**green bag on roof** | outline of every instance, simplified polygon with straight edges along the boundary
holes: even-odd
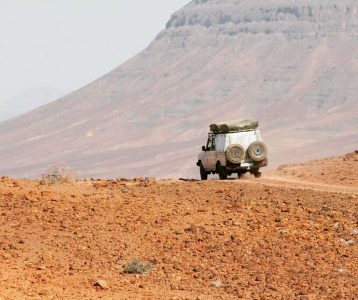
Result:
[[[215,133],[223,133],[236,132],[253,130],[257,129],[259,125],[258,121],[254,120],[234,120],[234,121],[215,123],[210,125],[210,131],[214,132]]]

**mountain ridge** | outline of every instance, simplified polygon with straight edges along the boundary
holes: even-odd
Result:
[[[357,13],[354,1],[347,0],[343,1],[327,1],[323,2],[318,0],[314,1],[300,1],[299,5],[296,1],[289,1],[285,0],[277,1],[256,1],[256,7],[247,1],[222,1],[193,1],[177,13],[173,15],[166,25],[167,29],[174,27],[180,27],[190,25],[198,25],[206,27],[211,27],[215,25],[224,25],[226,24],[235,25],[239,32],[249,32],[256,33],[263,32],[267,34],[278,31],[285,33],[290,33],[290,28],[280,28],[278,23],[283,22],[288,22],[307,30],[307,32],[323,33],[332,31],[337,32],[336,30],[354,33],[356,34],[358,23],[354,18]],[[241,27],[237,25],[246,26],[251,23],[257,23],[261,21],[265,22],[265,27],[258,27],[258,31],[250,31],[250,27]],[[320,26],[320,22],[329,20],[333,21],[324,27]],[[213,13],[212,7],[219,4],[221,8]],[[272,23],[273,28],[267,28],[268,23]],[[306,23],[302,23],[303,19]]]

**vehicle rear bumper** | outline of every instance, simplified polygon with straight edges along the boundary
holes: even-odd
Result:
[[[268,164],[268,160],[266,159],[260,162],[246,161],[239,164],[227,164],[226,166],[226,170],[234,172],[241,171],[246,170],[244,171],[249,171],[263,167],[267,166]]]

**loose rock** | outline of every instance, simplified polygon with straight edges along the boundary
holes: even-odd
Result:
[[[109,287],[109,286],[105,280],[97,280],[94,285],[96,287],[102,289],[108,289]]]

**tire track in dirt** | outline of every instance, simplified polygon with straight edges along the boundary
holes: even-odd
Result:
[[[342,186],[329,184],[325,184],[316,182],[311,182],[298,179],[290,178],[279,176],[274,176],[270,175],[259,179],[244,179],[244,182],[251,184],[264,184],[270,186],[288,188],[301,189],[319,191],[338,193],[342,193],[349,194],[358,195],[358,187]]]

